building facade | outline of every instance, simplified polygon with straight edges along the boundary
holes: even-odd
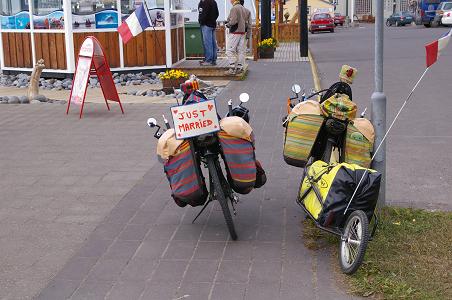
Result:
[[[118,33],[117,28],[144,0],[0,0],[0,60],[2,69],[8,71],[31,71],[37,60],[44,59],[46,67],[43,72],[56,73],[74,73],[79,50],[82,43],[87,36],[94,36],[99,40],[104,49],[105,55],[111,68],[115,71],[135,70],[171,67],[171,65],[185,58],[184,29],[184,23],[183,14],[177,13],[181,0],[166,1],[162,0],[146,0],[151,20],[153,26],[131,40],[128,44],[124,45]]]
[[[371,15],[375,16],[375,12],[376,6],[377,1],[384,1],[384,17],[386,18],[395,12],[404,11],[411,11],[413,6],[413,0],[331,0],[332,3],[336,3],[336,11],[344,15],[350,16],[355,15],[359,18],[365,15]],[[414,7],[416,6],[414,2]]]

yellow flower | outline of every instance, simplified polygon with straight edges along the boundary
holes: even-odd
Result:
[[[162,79],[175,79],[184,78],[188,78],[188,74],[180,70],[171,69],[166,71],[162,74],[159,74],[159,78]]]

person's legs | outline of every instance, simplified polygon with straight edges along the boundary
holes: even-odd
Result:
[[[205,45],[203,32],[202,27],[203,27],[202,25],[200,26],[201,38],[203,50],[203,53],[204,57],[201,62],[204,62],[206,59],[206,49]]]
[[[216,28],[212,28],[212,59],[212,63],[216,64],[218,48],[217,46],[216,35]]]
[[[240,39],[238,43],[238,61],[237,68],[240,72],[242,70],[244,65],[245,65],[246,44],[246,40],[245,35],[240,35]]]
[[[237,50],[238,44],[240,40],[240,35],[234,34],[228,34],[227,37],[228,41],[227,46],[226,55],[228,59],[229,65],[229,69],[227,73],[233,74],[235,73],[236,63],[237,57],[236,59],[237,54]]]
[[[210,63],[212,63],[212,43],[211,39],[212,37],[211,32],[211,28],[207,26],[201,26],[202,31],[203,43],[205,48],[205,52],[204,54],[205,58],[205,62]]]

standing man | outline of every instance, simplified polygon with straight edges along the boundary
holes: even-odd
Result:
[[[248,42],[251,36],[252,26],[252,24],[251,11],[244,6],[244,0],[240,0],[240,3],[244,8],[246,12],[245,21],[246,19],[245,34],[245,40],[242,47],[239,49],[238,54],[237,72],[239,72],[243,71],[243,67],[245,62],[246,57],[246,53]]]
[[[227,37],[228,41],[227,45],[226,54],[228,58],[229,64],[229,70],[224,73],[227,75],[235,75],[237,71],[241,71],[239,68],[244,65],[244,56],[239,55],[239,53],[244,46],[245,42],[246,35],[247,17],[247,10],[240,4],[240,0],[231,0],[232,7],[226,22],[226,26],[229,30]]]
[[[201,29],[203,45],[204,53],[204,60],[199,63],[204,66],[209,66],[216,65],[217,55],[217,47],[215,29],[216,31],[216,21],[219,15],[218,7],[215,0],[201,0],[198,5],[198,19]]]

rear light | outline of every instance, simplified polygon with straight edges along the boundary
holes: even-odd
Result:
[[[403,16],[399,19],[403,20],[405,18]]]
[[[451,13],[447,13],[447,17],[450,17],[451,15]]]
[[[421,10],[421,17],[424,17],[425,13],[424,10]]]

